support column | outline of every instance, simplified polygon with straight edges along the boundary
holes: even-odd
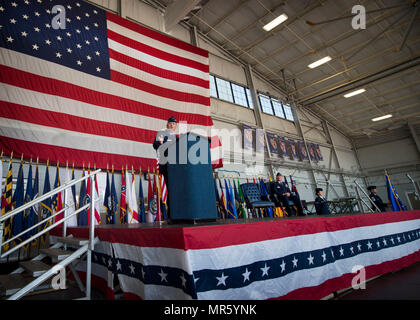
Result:
[[[268,146],[268,141],[263,121],[262,120],[261,113],[261,109],[260,105],[259,100],[257,97],[257,93],[253,82],[253,73],[250,65],[248,63],[245,68],[245,73],[247,81],[247,84],[249,88],[254,108],[253,109],[256,122],[258,127],[262,129],[264,133],[264,138],[267,149],[269,161],[268,165],[270,173],[273,178],[275,177],[275,173],[271,162],[271,154],[270,149]]]
[[[190,43],[195,46],[198,47],[198,37],[197,28],[194,24],[190,29]]]
[[[415,128],[413,124],[409,123],[408,126],[412,137],[416,145],[417,149],[417,150],[420,154],[420,139],[417,135]]]
[[[315,188],[317,187],[317,182],[315,174],[313,168],[313,164],[311,159],[309,155],[310,155],[309,149],[307,145],[306,139],[300,123],[300,118],[297,111],[298,106],[297,105],[296,100],[296,96],[293,96],[293,103],[290,104],[296,127],[298,131],[298,133],[301,137],[304,143],[305,149],[307,153],[309,161],[310,167],[309,171],[311,175]],[[287,88],[285,77],[284,70],[282,70],[283,79],[285,87]],[[295,87],[295,92],[297,92],[296,82],[294,81],[293,80],[294,89]],[[289,101],[291,101],[292,100],[289,94],[288,95]]]
[[[325,129],[325,133],[327,134],[327,137],[331,146],[335,160],[336,160],[337,168],[340,169],[342,169],[341,168],[338,157],[334,142],[332,139],[328,124],[325,120],[322,120],[322,124]],[[344,192],[345,190],[346,197],[348,197],[350,196],[349,192],[345,183],[344,175],[341,173],[339,174],[340,178],[340,179],[344,187]]]

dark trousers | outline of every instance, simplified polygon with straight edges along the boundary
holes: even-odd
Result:
[[[170,217],[170,203],[169,191],[169,187],[168,170],[168,166],[159,164],[159,173],[163,175],[165,182],[168,194],[167,197],[167,203],[166,201],[167,207],[167,218],[169,221]]]
[[[303,209],[299,198],[295,195],[292,195],[292,194],[288,197],[283,195],[279,196],[279,199],[282,204],[286,209],[290,216],[292,213],[292,209],[289,204],[289,201],[292,201],[295,206],[296,206],[297,210],[297,214],[298,216],[302,216],[303,214]]]

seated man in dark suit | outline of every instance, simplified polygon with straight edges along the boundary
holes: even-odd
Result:
[[[323,215],[330,214],[330,213],[327,201],[323,196],[323,189],[321,188],[316,188],[316,194],[315,205],[316,213],[319,215]]]
[[[271,186],[272,188],[271,193],[276,195],[278,199],[286,209],[287,213],[290,215],[292,214],[292,210],[289,204],[289,200],[291,200],[296,207],[298,212],[297,211],[297,215],[303,215],[303,211],[302,206],[299,199],[289,188],[283,181],[283,176],[279,173],[278,172],[276,176],[276,180]]]

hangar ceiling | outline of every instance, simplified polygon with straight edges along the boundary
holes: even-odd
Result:
[[[352,138],[380,135],[408,125],[418,127],[420,122],[420,1],[410,0],[286,0],[282,1],[268,0],[143,0],[161,8],[181,11],[188,7],[188,13],[183,12],[182,21],[196,27],[199,32],[232,56],[249,65],[267,80],[295,98],[302,107],[310,109]],[[356,5],[362,5],[366,11],[366,29],[352,29],[352,8]],[[270,31],[264,31],[263,26],[282,14],[286,14],[288,19]],[[328,55],[331,60],[315,68],[309,68],[308,65]],[[343,95],[358,89],[366,89],[363,93],[346,99]],[[392,118],[375,122],[371,119],[392,114]]]

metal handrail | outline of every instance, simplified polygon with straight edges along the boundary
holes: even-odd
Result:
[[[376,209],[378,212],[382,212],[381,211],[377,205],[373,202],[369,196],[358,183],[356,180],[354,182],[355,184],[362,192],[368,199],[371,203]],[[362,201],[364,200],[362,199],[361,199]]]
[[[101,169],[99,169],[78,179],[73,180],[70,182],[66,183],[31,201],[23,205],[0,217],[0,223],[12,217],[20,212],[30,208],[31,207],[36,204],[41,202],[46,199],[51,197],[56,194],[80,182],[89,178],[90,177],[95,175],[101,171]]]
[[[30,238],[29,238],[22,242],[18,245],[7,251],[0,256],[0,258],[3,258],[17,250],[22,247],[36,238],[40,237],[42,235],[60,224],[64,222],[65,221],[59,220],[45,229],[39,232],[35,235]],[[66,220],[72,217],[82,211],[86,209],[90,206],[90,204],[86,204],[86,205],[80,208],[65,218]],[[45,223],[45,219],[39,223],[40,224],[41,224]],[[11,241],[10,240],[2,244],[3,245],[7,243]],[[53,217],[59,214],[60,213],[58,213],[51,217]],[[26,233],[27,231],[26,230],[22,233]]]
[[[64,208],[58,212],[53,215],[50,216],[39,222],[38,223],[31,226],[20,233],[12,238],[0,244],[3,246],[13,241],[38,226],[43,224],[47,222],[46,221],[51,219],[60,214],[69,208],[68,206],[64,206]],[[0,256],[1,259],[4,256]]]
[[[95,244],[94,231],[95,226],[94,221],[94,206],[96,199],[94,195],[94,182],[92,182],[90,186],[90,202],[82,207],[81,207],[71,214],[67,216],[65,211],[70,207],[67,206],[58,212],[44,219],[37,224],[26,229],[11,239],[10,239],[3,244],[0,238],[0,254],[3,245],[10,242],[41,224],[45,223],[56,216],[64,212],[64,217],[36,234],[17,245],[0,256],[2,258],[19,249],[34,239],[39,237],[46,233],[50,230],[61,224],[66,225],[66,221],[80,212],[89,208],[90,210],[89,241],[88,245],[81,248],[64,260],[61,264],[65,266],[80,256],[80,253],[87,252],[86,288],[86,298],[90,300],[91,294],[91,273],[92,253]],[[69,188],[78,183],[96,175],[101,172],[101,168],[78,179],[75,179],[23,205],[0,217],[0,225],[4,221],[29,208],[56,194]],[[54,267],[27,285],[10,299],[17,299],[29,292],[54,274],[56,271]]]

